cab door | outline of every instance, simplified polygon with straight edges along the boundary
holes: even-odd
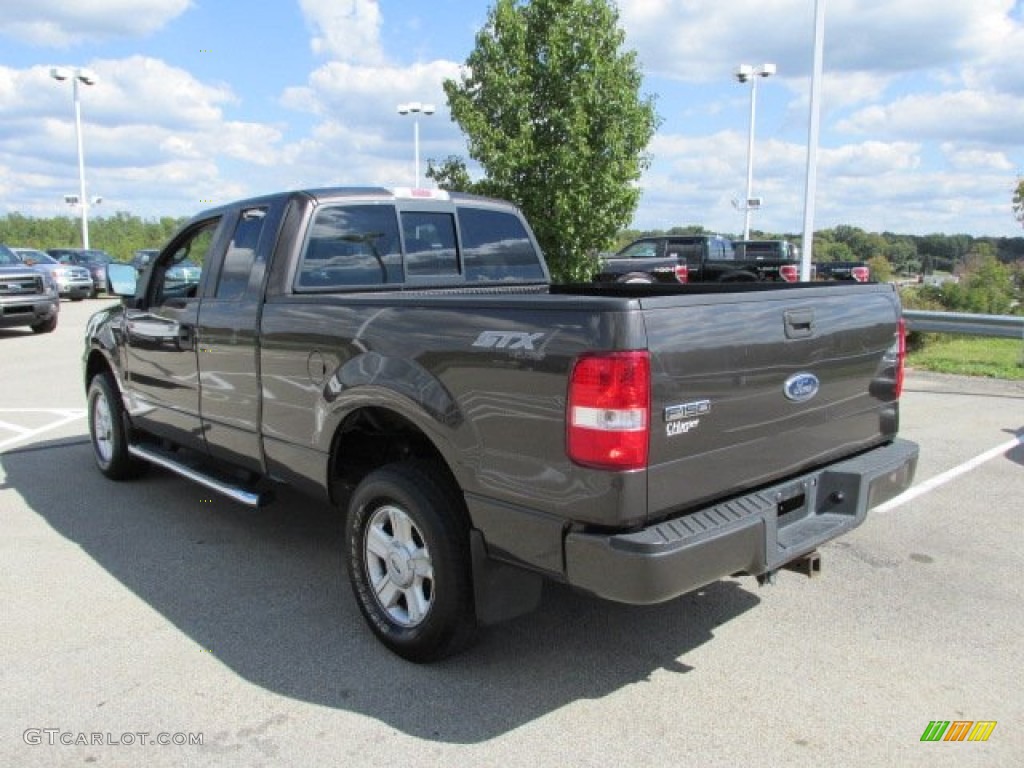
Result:
[[[136,307],[126,309],[124,326],[126,338],[125,355],[126,403],[133,419],[142,429],[185,446],[205,450],[205,441],[200,419],[197,332],[202,288],[207,277],[206,266],[221,234],[222,217],[216,216],[196,223],[183,232],[160,254]]]

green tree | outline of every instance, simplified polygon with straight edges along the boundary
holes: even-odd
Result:
[[[428,159],[426,177],[433,180],[440,189],[463,192],[484,193],[480,183],[473,182],[463,159],[457,156],[451,155],[437,165],[433,159]]]
[[[989,249],[982,249],[980,253],[974,254],[969,260],[964,273],[959,283],[945,283],[941,289],[941,300],[948,310],[986,314],[1008,314],[1011,310],[1015,297],[1015,287],[1010,269],[998,261]]]
[[[1018,222],[1024,226],[1024,178],[1018,180],[1018,184],[1012,199],[1012,204],[1014,215]]]
[[[876,255],[867,260],[867,264],[870,270],[871,279],[880,282],[888,282],[892,280],[893,274],[893,268],[887,257],[880,255]]]
[[[460,80],[446,80],[444,87],[453,118],[467,136],[469,153],[483,168],[487,178],[478,189],[516,202],[532,224],[556,280],[586,280],[596,265],[590,254],[612,243],[618,230],[629,222],[641,195],[636,183],[648,163],[646,148],[658,124],[652,97],[640,95],[641,77],[635,52],[623,50],[624,38],[616,7],[608,0],[497,0],[477,37]]]

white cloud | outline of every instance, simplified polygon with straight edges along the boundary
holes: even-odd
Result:
[[[878,136],[912,136],[922,139],[955,140],[999,143],[1019,146],[1024,143],[1024,133],[1020,132],[1021,118],[1024,113],[1024,99],[984,91],[961,90],[941,93],[920,93],[864,108],[854,113],[850,118],[838,121],[836,130]]]
[[[138,37],[151,34],[184,12],[191,5],[190,0],[90,0],[71,3],[66,0],[6,0],[0,16],[0,34],[36,45],[61,48],[88,40],[105,40],[126,37]]]
[[[88,188],[105,198],[104,210],[130,210],[146,215],[138,206],[140,199],[155,207],[147,213],[166,215],[165,200],[174,200],[173,210],[181,210],[182,201],[194,201],[184,209],[198,209],[200,199],[224,199],[223,190],[239,191],[246,185],[224,181],[225,167],[236,162],[252,168],[271,167],[282,158],[282,131],[273,125],[227,119],[223,107],[236,105],[236,97],[227,87],[204,84],[189,73],[158,60],[140,56],[119,60],[99,60],[89,63],[97,78],[95,86],[82,87],[80,96]],[[50,193],[27,195],[24,188],[18,190],[19,210],[49,215],[60,209],[56,202],[67,186],[77,187],[77,154],[70,88],[51,79],[47,66],[23,70],[0,68],[0,110],[6,117],[0,124],[0,167],[18,167],[19,172],[49,179]],[[27,196],[35,201],[25,205]]]
[[[953,142],[946,142],[941,145],[941,149],[951,167],[959,171],[969,171],[984,172],[988,171],[1003,172],[1013,172],[1016,168],[1004,152],[996,151],[988,151],[971,147],[966,148]]]
[[[341,61],[374,64],[384,60],[380,39],[381,15],[377,0],[300,0],[300,5],[307,21],[313,27],[314,35],[311,41],[311,46],[314,53]]]
[[[739,57],[751,62],[772,61],[779,64],[780,76],[805,77],[810,73],[814,26],[814,4],[803,0],[761,0],[757,2],[709,3],[696,0],[619,0],[621,20],[628,33],[627,44],[636,50],[648,71],[688,81],[718,80],[740,63]],[[895,73],[925,69],[938,69],[955,64],[965,55],[979,55],[990,47],[994,35],[1004,34],[1014,0],[979,0],[938,3],[933,0],[834,0],[827,5],[825,17],[825,68],[834,73],[865,72]]]

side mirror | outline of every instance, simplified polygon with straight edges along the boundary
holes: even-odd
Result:
[[[116,264],[112,263],[107,265],[107,281],[110,292],[116,295],[124,297],[134,297],[137,287],[137,281],[138,273],[132,265],[128,264]]]

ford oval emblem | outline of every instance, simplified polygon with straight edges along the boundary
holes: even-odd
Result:
[[[820,384],[819,379],[814,375],[810,373],[802,372],[789,377],[784,384],[784,392],[787,399],[796,402],[804,402],[809,400],[815,396],[819,390]]]

